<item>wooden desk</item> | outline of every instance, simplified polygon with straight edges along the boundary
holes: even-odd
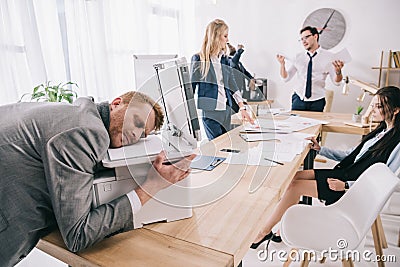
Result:
[[[268,100],[258,101],[247,101],[245,102],[249,105],[268,105],[270,108],[273,102],[274,104],[274,100],[270,99],[266,99]]]
[[[340,113],[322,112],[292,111],[292,113],[300,115],[306,117],[326,121],[330,122],[328,124],[322,125],[322,132],[329,132],[349,134],[364,135],[368,134],[370,131],[369,127],[357,127],[345,124],[345,122],[352,122],[352,114]]]
[[[370,132],[369,127],[357,127],[345,124],[345,122],[351,122],[352,114],[342,113],[320,112],[298,111],[290,111],[294,114],[298,114],[301,116],[330,122],[328,124],[322,125],[322,132],[328,132],[348,134],[365,135]],[[237,114],[232,115],[232,124],[241,125],[241,121]],[[287,116],[280,116],[278,115],[273,117],[276,118],[282,117],[287,118]],[[261,119],[263,116],[260,116]],[[376,127],[376,124],[373,125]]]
[[[186,266],[233,266],[233,259],[232,255],[225,254],[211,249],[187,242],[152,231],[145,229],[139,229],[122,233],[106,239],[88,249],[76,254],[67,250],[65,245],[59,232],[54,232],[39,241],[37,248],[58,259],[66,263],[70,266],[119,266]]]
[[[193,217],[186,219],[168,223],[157,223],[145,226],[144,228],[116,235],[107,239],[88,249],[76,254],[67,251],[60,236],[54,233],[42,239],[37,247],[47,253],[71,265],[102,266],[238,266],[265,221],[268,217],[309,151],[309,146],[303,152],[295,157],[294,161],[273,167],[221,164],[211,172],[204,171],[192,172],[192,184],[203,185],[217,181],[224,187],[216,186],[209,190],[196,194],[196,198],[206,198],[217,192],[218,198],[203,205],[193,208]],[[245,142],[238,134],[241,128],[239,127],[202,146],[200,150],[202,154],[226,156],[220,149],[228,147],[237,148],[243,151],[258,144]],[[260,181],[265,180],[254,193],[249,193],[249,187],[253,179]],[[315,126],[304,131],[315,135],[320,132],[321,126]]]

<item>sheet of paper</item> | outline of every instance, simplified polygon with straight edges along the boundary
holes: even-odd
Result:
[[[264,119],[258,119],[252,124],[248,123],[244,124],[244,131],[247,132],[268,133],[279,133],[283,134],[292,132],[289,125],[282,120]]]
[[[288,54],[281,51],[277,52],[277,55],[280,55],[285,57],[285,61],[288,61],[292,63],[294,62],[294,58],[293,57],[289,57]]]
[[[114,149],[108,149],[108,153],[111,160],[119,160],[129,158],[144,157],[142,156],[153,155],[158,154],[163,148],[161,136],[157,135],[150,135],[146,138],[140,139],[138,143],[132,145]]]
[[[308,118],[303,117],[299,116],[291,116],[287,119],[283,121],[288,125],[290,125],[290,129],[293,131],[300,131],[307,128],[315,126],[321,124],[328,124],[328,122],[326,121],[319,120]]]
[[[346,49],[348,48],[344,48],[338,52],[335,55],[334,53],[334,58],[332,59],[336,60],[340,60],[344,62],[344,63],[348,63],[351,62],[352,58],[348,50]]]
[[[284,120],[262,119],[255,120],[255,124],[244,124],[244,131],[247,132],[265,133],[286,134],[299,131],[317,125],[322,124],[326,124],[329,122],[298,116],[290,116]],[[246,136],[243,136],[244,140],[253,141],[267,140],[268,136],[264,136],[260,135],[261,136],[254,136],[250,137]],[[268,137],[271,139],[271,136]]]
[[[263,153],[263,144],[261,143],[255,147],[251,148],[247,151],[245,151],[238,153],[231,153],[227,158],[224,163],[230,164],[241,165],[267,166],[276,166],[277,164],[268,160],[264,160],[265,156]]]
[[[273,133],[241,133],[240,136],[241,137],[246,141],[248,142],[261,141],[270,141],[277,140],[276,135]]]
[[[264,145],[262,154],[267,155],[274,160],[282,162],[291,162],[295,156],[301,153],[304,149],[304,148],[310,141],[303,139],[307,137],[313,136],[312,135],[301,133],[291,133],[293,134],[281,135],[277,135],[277,139],[281,141],[275,142],[274,146],[270,145]]]

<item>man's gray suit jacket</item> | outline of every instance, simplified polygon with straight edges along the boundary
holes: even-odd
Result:
[[[14,265],[34,248],[40,238],[58,227],[68,248],[74,252],[83,249],[112,234],[133,229],[133,218],[132,211],[128,198],[124,196],[94,209],[91,208],[93,194],[92,187],[94,175],[101,167],[101,161],[106,154],[110,142],[108,132],[95,104],[87,98],[80,98],[72,104],[48,103],[22,103],[0,106],[0,204],[0,266]]]

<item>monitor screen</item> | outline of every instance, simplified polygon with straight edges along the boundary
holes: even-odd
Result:
[[[192,88],[190,80],[190,70],[185,57],[155,63],[154,67],[158,81],[161,98],[161,103],[165,110],[166,116],[166,127],[169,127],[170,132],[176,130],[176,134],[184,138],[175,138],[174,134],[168,138],[170,142],[175,143],[174,138],[179,142],[179,151],[183,151],[187,150],[181,145],[186,145],[182,142],[188,142],[188,145],[193,148],[197,147],[197,141],[200,140],[200,127]]]
[[[153,65],[158,62],[165,61],[171,59],[177,58],[179,56],[176,54],[156,54],[154,55],[133,55],[134,76],[135,82],[135,86],[134,90],[139,91],[145,93],[151,97],[156,100],[161,96],[159,95],[158,86],[156,82],[155,73]]]

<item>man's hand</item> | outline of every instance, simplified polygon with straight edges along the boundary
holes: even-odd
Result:
[[[159,153],[153,164],[149,170],[147,177],[144,183],[140,186],[135,189],[138,196],[141,201],[142,205],[155,195],[156,193],[165,188],[180,181],[185,178],[190,174],[190,165],[191,161],[195,158],[195,154],[190,155],[179,161],[175,163],[171,164],[163,164],[166,160],[166,156],[164,151]]]
[[[285,56],[277,54],[277,56],[276,57],[280,64],[280,74],[282,78],[286,79],[288,76],[288,74],[285,67]]]
[[[332,62],[333,65],[335,69],[335,71],[337,74],[338,76],[338,73],[341,73],[341,69],[343,68],[344,64],[344,62],[339,60],[336,60]]]
[[[250,79],[249,84],[249,90],[255,90],[255,79],[253,78],[254,79]]]
[[[281,65],[285,65],[285,56],[281,55],[278,54],[276,57],[278,61]]]
[[[328,178],[327,181],[330,189],[334,191],[345,191],[345,182],[342,181],[334,178]]]
[[[343,68],[344,64],[344,62],[339,60],[336,60],[332,62],[333,65],[335,69],[335,72],[336,76],[335,81],[339,83],[343,78],[343,76],[341,70]]]

